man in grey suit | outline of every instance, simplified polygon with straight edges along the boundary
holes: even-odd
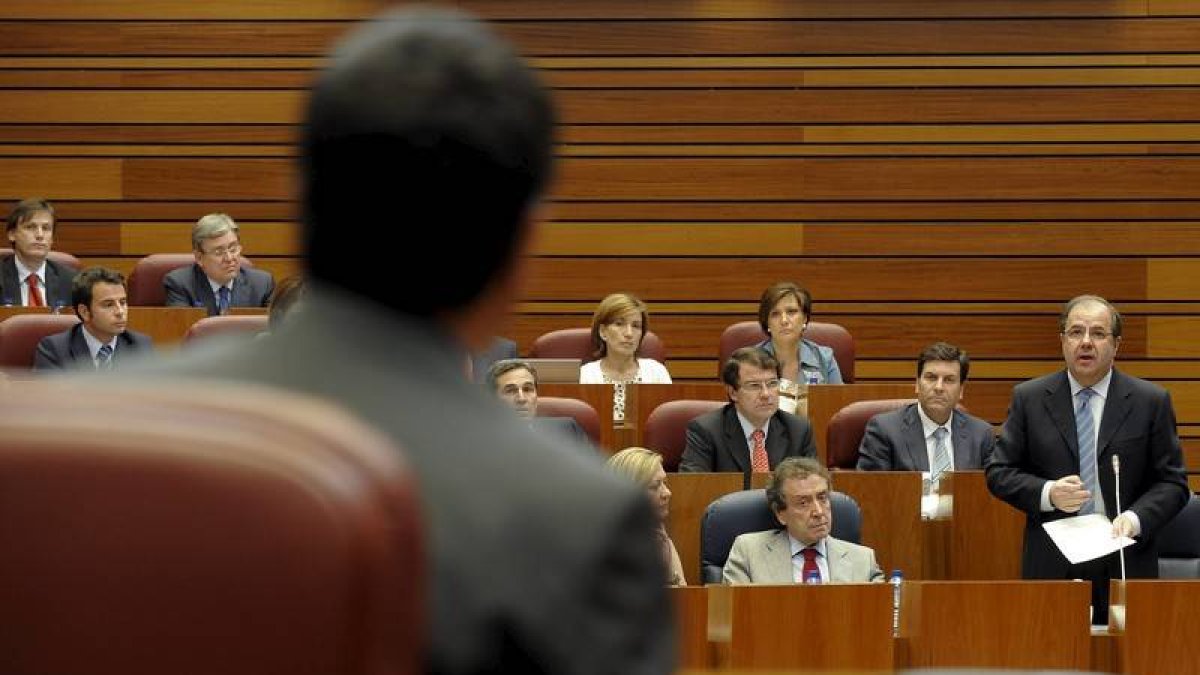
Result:
[[[772,474],[766,490],[767,501],[783,529],[743,534],[735,539],[723,571],[723,582],[729,584],[789,584],[811,580],[821,582],[866,582],[882,581],[884,577],[871,548],[831,537],[832,515],[830,496],[830,473],[815,458],[791,457],[782,461]]]
[[[42,199],[26,199],[17,203],[6,218],[6,235],[13,249],[13,255],[0,259],[0,305],[62,307],[71,303],[72,281],[76,271],[48,259],[52,248],[56,219],[55,211],[50,202]]]
[[[962,397],[969,370],[969,359],[966,352],[945,342],[937,342],[925,348],[918,357],[915,390],[917,402],[895,411],[877,415],[868,422],[859,449],[858,469],[866,470],[931,472],[932,483],[945,471],[982,469],[994,446],[995,433],[989,423],[956,409]]]
[[[1014,388],[1008,416],[986,470],[989,491],[1026,514],[1022,567],[1025,579],[1089,579],[1092,583],[1093,624],[1107,622],[1109,580],[1122,574],[1117,553],[1076,565],[1070,564],[1045,533],[1042,524],[1080,514],[1101,514],[1112,521],[1112,534],[1137,538],[1137,543],[1125,549],[1125,569],[1130,578],[1158,577],[1157,533],[1184,507],[1189,497],[1171,397],[1162,387],[1117,371],[1113,365],[1122,334],[1122,320],[1115,307],[1101,297],[1084,294],[1067,302],[1060,316],[1059,329],[1066,370],[1025,382]],[[1120,494],[1116,492],[1114,458],[1119,458]]]
[[[239,227],[231,217],[222,213],[211,213],[200,218],[192,229],[192,242],[195,264],[170,271],[163,279],[167,306],[205,307],[210,316],[226,314],[231,307],[268,307],[274,287],[274,281],[270,273],[242,265]]]
[[[93,267],[81,271],[73,280],[72,303],[81,322],[64,332],[48,336],[39,341],[35,356],[34,371],[59,370],[77,367],[101,370],[113,367],[133,355],[150,353],[153,349],[152,340],[149,336],[127,329],[128,313],[125,280],[119,272],[101,267]]]
[[[484,25],[447,10],[409,9],[385,14],[342,41],[315,83],[306,111],[300,148],[303,237],[310,288],[286,329],[249,343],[198,348],[166,373],[257,381],[337,400],[401,445],[419,482],[427,540],[429,673],[666,673],[674,671],[673,611],[665,589],[654,514],[645,493],[610,473],[588,452],[565,452],[518,420],[490,394],[464,376],[464,354],[483,348],[508,317],[520,291],[519,265],[533,240],[553,162],[553,112],[549,95],[513,49]],[[426,264],[366,264],[363,234],[379,228],[400,228],[404,244],[397,256],[444,256],[432,276]]]
[[[538,396],[537,371],[530,363],[517,359],[508,359],[495,362],[487,372],[488,388],[513,409],[520,418],[528,421],[532,428],[541,431],[548,431],[562,437],[570,438],[583,445],[590,445],[590,438],[577,420],[571,417],[561,417],[537,416]]]
[[[687,425],[686,443],[680,466],[680,472],[711,472],[734,471],[743,472],[747,488],[751,473],[766,473],[787,457],[799,456],[816,457],[816,450],[811,428],[807,420],[778,409],[779,383],[779,365],[775,357],[758,347],[744,347],[735,351],[723,367],[722,376],[730,402],[718,410],[699,416]]]

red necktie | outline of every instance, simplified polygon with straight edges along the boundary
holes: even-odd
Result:
[[[769,462],[764,443],[765,433],[760,429],[754,431],[750,437],[753,443],[752,454],[752,469],[754,473],[767,473],[770,471]]]
[[[813,548],[804,548],[801,552],[804,558],[804,562],[801,577],[801,582],[807,582],[811,575],[815,575],[818,581],[821,579],[820,571],[816,561],[817,554],[817,550]]]
[[[36,274],[31,274],[26,277],[28,286],[28,305],[35,307],[43,307],[45,304],[40,290],[38,284],[38,278]]]

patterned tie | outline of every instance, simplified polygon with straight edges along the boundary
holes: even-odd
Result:
[[[97,369],[101,370],[110,369],[112,365],[111,359],[113,354],[113,349],[110,345],[106,344],[101,346],[97,353]]]
[[[226,286],[221,286],[218,290],[218,300],[217,307],[219,315],[224,315],[228,313],[230,302],[230,289]]]
[[[1078,394],[1080,403],[1075,412],[1078,441],[1079,446],[1080,478],[1084,488],[1091,492],[1093,497],[1083,504],[1078,513],[1082,515],[1093,513],[1095,509],[1095,495],[1099,495],[1099,487],[1097,483],[1096,464],[1096,447],[1095,424],[1090,405],[1090,401],[1095,392],[1089,388],[1084,388]]]
[[[933,457],[934,461],[931,474],[931,483],[936,484],[942,474],[946,471],[950,470],[951,464],[950,454],[946,442],[948,431],[945,427],[939,427],[934,431],[935,445]]]
[[[28,286],[28,306],[37,307],[41,307],[46,306],[38,284],[38,276],[35,274],[29,274],[26,278]]]
[[[752,454],[752,471],[755,473],[768,473],[770,470],[769,462],[764,443],[765,435],[761,429],[757,429],[751,435],[751,439],[753,443]]]
[[[821,580],[820,570],[817,564],[816,560],[818,553],[816,549],[811,547],[802,549],[800,553],[803,555],[804,559],[801,576],[801,582],[806,583],[814,574],[819,584]]]

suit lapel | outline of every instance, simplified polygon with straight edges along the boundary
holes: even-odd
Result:
[[[908,453],[910,460],[910,465],[921,471],[930,471],[924,433],[916,403],[905,409],[903,417],[903,426],[904,450]]]
[[[239,267],[238,273],[234,279],[232,288],[231,299],[231,306],[252,306],[256,303],[251,303],[250,289],[244,269]]]
[[[829,535],[826,539],[826,550],[828,558],[827,560],[831,582],[849,582],[851,579],[848,573],[850,566],[847,559],[848,555],[848,547],[844,546],[841,541]]]
[[[1048,414],[1054,422],[1077,466],[1079,451],[1070,387],[1065,370],[1058,374],[1046,388],[1043,402]]]
[[[768,579],[780,579],[780,583],[794,582],[795,578],[790,543],[786,528],[778,531],[768,540],[766,547],[767,551]]]
[[[81,322],[73,326],[69,335],[68,346],[69,355],[73,361],[82,363],[86,361],[87,365],[94,365],[90,351],[83,333],[84,328]]]
[[[977,466],[981,463],[972,455],[975,451],[974,445],[968,437],[966,421],[964,414],[957,410],[953,410],[951,418],[951,426],[953,442],[954,466],[956,470],[962,470],[962,467]]]
[[[767,437],[765,443],[770,466],[775,467],[783,460],[790,441],[790,434],[781,412],[777,411],[770,419]]]
[[[6,296],[2,299],[7,303],[16,306],[21,306],[21,292],[15,264],[15,253],[0,261],[0,290],[1,288]]]
[[[193,264],[193,273],[197,297],[201,299],[209,315],[217,315],[217,310],[216,298],[208,278],[199,264]]]
[[[749,457],[750,449],[737,416],[736,407],[730,403],[725,409],[723,416],[723,430],[726,437],[726,446],[732,450],[732,459],[743,473],[749,472],[750,468]]]
[[[1109,444],[1131,411],[1128,398],[1132,392],[1124,376],[1114,369],[1111,378],[1102,414],[1097,445],[1097,459],[1103,456]]]

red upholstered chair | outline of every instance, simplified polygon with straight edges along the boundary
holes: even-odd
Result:
[[[571,417],[575,419],[587,434],[593,444],[598,446],[600,441],[600,422],[598,413],[591,405],[584,401],[578,399],[562,397],[538,397],[537,416],[542,417]]]
[[[859,455],[858,449],[864,435],[867,422],[877,414],[889,412],[913,403],[916,399],[887,399],[885,400],[868,400],[854,402],[842,408],[830,419],[826,432],[827,465],[831,468],[855,469]]]
[[[167,274],[176,269],[194,264],[195,258],[193,253],[159,253],[146,256],[136,263],[128,280],[128,302],[130,306],[164,306],[166,301],[163,277]],[[241,258],[241,266],[253,267],[252,262],[246,258]]]
[[[130,306],[165,306],[165,292],[162,279],[166,274],[181,267],[193,265],[195,259],[193,253],[161,253],[149,255],[139,260],[135,265],[128,280],[128,302]]]
[[[831,347],[843,378],[843,383],[854,383],[855,346],[853,337],[845,328],[838,324],[818,322],[809,322],[804,334],[805,337],[819,344]],[[737,348],[758,344],[767,338],[757,321],[743,321],[728,326],[723,332],[720,338],[718,358],[718,377],[722,366]]]
[[[240,335],[251,337],[268,329],[268,315],[261,315],[230,315],[207,317],[200,319],[189,328],[184,337],[184,344],[190,344],[208,337],[219,336]]]
[[[42,338],[68,330],[80,321],[74,314],[52,314],[32,313],[14,315],[0,322],[0,367],[19,370],[32,368],[35,358],[37,344]]]
[[[0,558],[0,647],[6,672],[109,675],[315,673],[347,675],[424,672],[426,566],[416,485],[395,445],[331,403],[256,387],[162,380],[121,385],[39,381],[22,383],[0,398],[0,481],[5,487],[0,519],[6,550]]]
[[[552,331],[539,336],[533,343],[529,356],[533,358],[580,358],[584,363],[593,360],[594,349],[592,345],[590,328],[570,328]],[[647,331],[637,355],[665,363],[666,357],[665,348],[660,338],[651,331]]]
[[[665,402],[657,406],[648,416],[643,433],[643,442],[646,447],[663,455],[663,466],[668,473],[677,471],[686,443],[686,427],[691,420],[710,411],[721,408],[726,402],[707,400],[677,400]]]
[[[82,269],[82,263],[77,257],[69,253],[58,251],[51,251],[46,258],[60,265],[68,267],[77,272]],[[14,251],[10,248],[0,248],[0,259],[11,256]]]

